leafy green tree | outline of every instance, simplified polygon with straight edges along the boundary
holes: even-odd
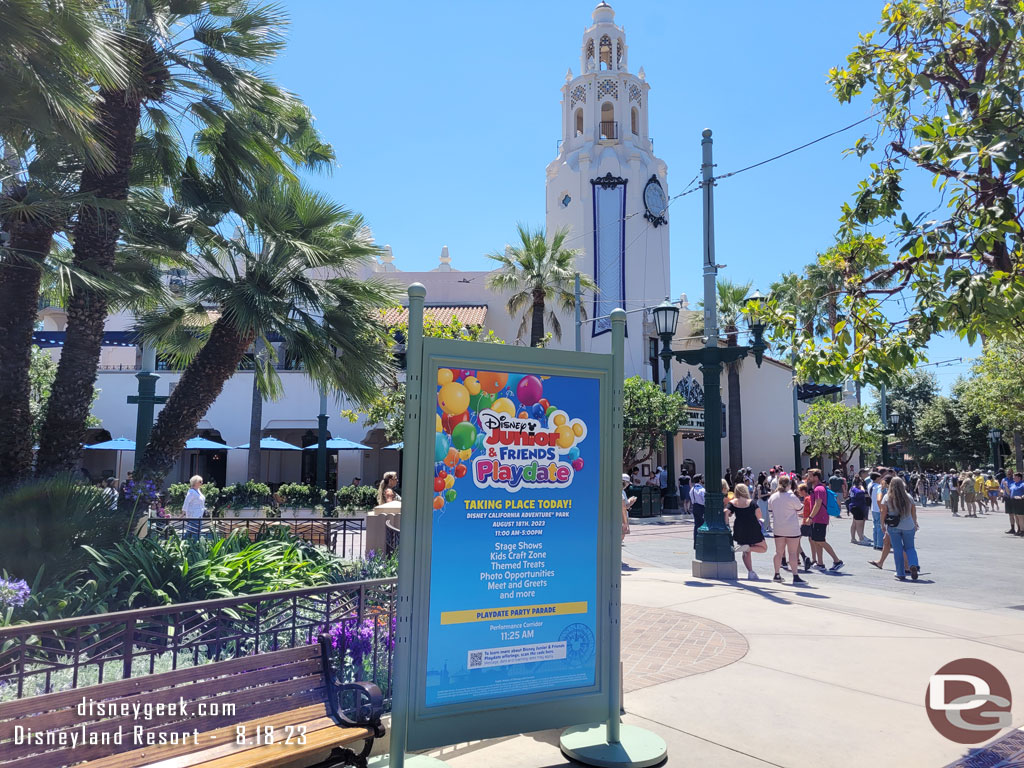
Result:
[[[252,130],[255,114],[265,115],[268,121],[285,120],[298,102],[276,86],[260,70],[283,48],[285,19],[277,7],[239,0],[151,0],[113,4],[106,17],[113,29],[126,37],[130,64],[126,85],[98,87],[98,133],[110,163],[104,167],[83,169],[78,188],[81,202],[72,231],[74,266],[97,276],[113,271],[132,181],[132,167],[138,136],[146,136],[155,154],[172,163],[180,154],[181,135],[189,132],[181,123],[188,120],[202,142],[218,144],[217,172],[224,181],[234,180],[243,191],[248,171],[289,173],[280,151],[287,150],[273,133]],[[43,474],[72,468],[78,458],[109,305],[107,293],[82,281],[67,304],[68,326],[36,466]]]
[[[1016,468],[1024,467],[1024,448],[1021,434],[1024,430],[1024,341],[1016,339],[997,342],[987,342],[983,348],[982,355],[975,361],[971,377],[963,382],[962,397],[970,411],[985,425],[998,428],[1005,433],[1013,433],[1013,440]]]
[[[365,416],[364,427],[382,423],[386,439],[389,444],[403,441],[406,392],[405,382],[392,381],[388,386],[382,388],[379,394],[370,401],[363,412]],[[504,340],[499,337],[490,328],[485,332],[480,325],[464,326],[454,314],[447,322],[437,318],[431,313],[425,313],[423,325],[423,337],[487,343],[504,344]],[[397,338],[406,339],[408,335],[408,322],[397,325],[391,329]],[[359,419],[359,411],[347,410],[340,414],[352,423]]]
[[[7,0],[0,4],[0,147],[0,308],[0,402],[4,402],[4,417],[0,422],[0,485],[26,477],[31,470],[33,413],[30,404],[29,366],[40,284],[49,268],[55,234],[66,229],[74,208],[72,192],[84,162],[98,168],[110,162],[97,133],[94,84],[115,87],[125,84],[126,62],[121,39],[104,25],[101,4],[85,0]]]
[[[370,401],[391,376],[387,337],[379,322],[379,311],[393,303],[396,292],[389,284],[379,280],[361,281],[350,276],[354,269],[378,252],[362,217],[298,185],[277,182],[260,189],[247,204],[242,216],[244,226],[230,239],[211,231],[196,254],[203,271],[187,284],[181,302],[143,318],[139,323],[143,336],[186,365],[183,375],[161,412],[140,461],[141,474],[159,480],[171,466],[205,414],[258,337],[269,351],[268,336],[280,335],[290,353],[302,360],[305,372],[321,387],[343,391],[362,403]],[[265,380],[264,389],[273,395],[280,391],[280,380],[272,364],[255,370]],[[220,316],[197,337],[195,321],[208,322],[207,305],[217,306]]]
[[[499,264],[499,268],[487,278],[487,287],[493,291],[510,294],[506,304],[508,312],[514,316],[523,314],[517,337],[521,339],[529,326],[531,348],[540,346],[545,337],[545,321],[556,338],[561,339],[561,328],[555,308],[564,313],[574,312],[575,308],[574,284],[576,273],[575,261],[580,251],[563,248],[569,230],[563,229],[555,232],[549,244],[544,228],[532,230],[520,223],[516,228],[520,239],[519,245],[508,247],[504,253],[492,253],[487,256]],[[580,274],[581,290],[597,292],[596,284],[588,275]],[[586,317],[585,307],[580,306],[581,316]]]
[[[29,372],[30,392],[29,404],[32,417],[31,439],[33,446],[38,440],[39,434],[50,395],[50,389],[56,373],[56,364],[48,353],[34,345],[31,349],[31,359]],[[99,427],[102,423],[91,412],[86,422],[89,428]],[[93,394],[93,402],[99,393],[97,389]]]
[[[937,395],[921,410],[914,424],[913,456],[921,466],[942,469],[954,466],[964,468],[974,467],[987,462],[988,448],[987,427],[968,407],[963,398],[964,382],[960,381],[954,386],[950,397]]]
[[[906,452],[916,457],[922,451],[917,443],[918,430],[917,425],[922,413],[938,394],[939,388],[936,376],[931,372],[918,369],[913,369],[899,373],[887,388],[886,396],[887,416],[897,415],[898,419],[895,436],[903,445]],[[881,400],[879,396],[875,405],[876,412],[881,419]]]
[[[922,359],[924,347],[936,333],[952,332],[971,341],[1019,338],[1024,312],[1024,242],[1020,228],[1024,211],[1024,135],[1019,129],[1024,119],[1020,82],[1024,65],[1024,11],[1019,3],[1000,0],[899,0],[885,5],[878,30],[864,34],[843,65],[830,70],[829,79],[837,99],[845,104],[866,93],[879,116],[877,133],[858,140],[851,151],[873,161],[851,202],[842,206],[839,236],[844,239],[891,225],[890,252],[884,264],[846,281],[837,296],[835,332],[826,342],[803,332],[799,342],[814,353],[800,356],[804,377],[835,381],[850,373],[876,383]],[[906,209],[903,186],[930,179],[937,192],[921,212]],[[903,311],[893,298],[905,298]]]
[[[624,381],[623,398],[623,447],[622,466],[624,472],[630,472],[631,468],[647,461],[664,447],[665,432],[675,433],[686,417],[686,404],[683,398],[674,393],[666,394],[657,384],[634,375]]]
[[[807,444],[807,452],[811,455],[824,455],[832,457],[839,464],[844,467],[848,465],[855,452],[872,453],[880,448],[881,421],[873,410],[865,406],[851,406],[824,400],[820,400],[811,404],[800,420],[800,431]]]
[[[739,325],[743,316],[746,300],[751,292],[752,282],[734,283],[727,279],[719,279],[716,284],[717,296],[718,321],[720,332],[725,338],[728,347],[738,346]],[[743,466],[742,446],[743,442],[740,380],[739,371],[742,360],[727,365],[728,399],[727,397],[729,467],[737,469]],[[696,335],[704,334],[703,317],[702,312],[695,316],[696,323],[692,330]],[[703,309],[703,299],[697,305]]]

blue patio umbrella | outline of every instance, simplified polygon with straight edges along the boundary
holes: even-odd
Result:
[[[126,451],[136,451],[136,442],[123,437],[114,439],[94,444],[84,446],[85,449],[94,450],[108,450],[117,451],[117,460],[115,470],[115,476],[119,478],[121,466],[121,454]]]
[[[368,446],[342,438],[333,438],[326,441],[326,448],[329,450],[373,450]],[[318,450],[318,444],[307,446],[304,450]]]
[[[404,450],[404,442],[400,441],[384,447],[383,450]]]
[[[114,439],[98,443],[84,446],[85,449],[96,450],[136,451],[136,442],[123,437]]]
[[[185,445],[185,450],[227,450],[231,447],[224,444],[209,440],[200,436],[197,436],[188,440]]]
[[[273,437],[265,437],[260,440],[260,450],[300,451],[301,448]],[[237,449],[249,450],[249,443],[235,447]]]

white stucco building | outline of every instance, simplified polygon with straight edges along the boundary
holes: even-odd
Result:
[[[578,270],[595,278],[600,294],[583,296],[589,320],[582,326],[583,351],[610,352],[609,312],[617,306],[628,310],[625,375],[662,380],[651,309],[665,299],[673,270],[692,291],[701,283],[697,260],[669,259],[668,168],[654,153],[649,133],[651,87],[642,67],[631,72],[625,31],[616,24],[613,8],[603,1],[592,12],[592,22],[584,31],[577,58],[568,47],[566,60],[578,61],[579,75],[568,72],[561,87],[561,139],[557,156],[547,166],[543,179],[546,232],[569,229],[567,246],[579,250]],[[365,275],[385,276],[403,287],[417,281],[427,288],[427,310],[446,322],[454,314],[467,324],[480,324],[513,344],[521,320],[505,311],[506,297],[488,291],[485,271],[460,271],[445,245],[436,267],[428,271],[402,271],[402,258],[387,247],[377,263],[365,267]],[[741,367],[744,449],[743,464],[758,469],[778,463],[792,464],[792,376],[790,367],[767,358],[759,370],[749,358]],[[133,317],[118,313],[107,320],[108,344],[103,350],[94,413],[103,424],[96,437],[134,437],[136,410],[125,401],[138,388],[135,377],[142,355],[124,333],[132,329]],[[328,405],[330,435],[369,444],[373,450],[343,452],[331,462],[336,481],[347,485],[355,476],[374,483],[383,471],[398,468],[398,451],[385,450],[382,431],[338,416],[350,406],[342,395],[331,394]],[[320,397],[301,370],[280,370],[284,397],[263,404],[263,432],[298,446],[315,443]],[[249,442],[252,372],[239,370],[200,423],[200,434],[236,446]],[[176,481],[197,472],[226,482],[245,481],[247,453],[234,449],[224,454],[186,454],[169,478]],[[313,475],[316,451],[267,453],[263,458],[265,482],[295,481]],[[39,340],[57,353],[66,318],[61,308],[42,307]],[[702,472],[703,444],[689,432],[676,437],[676,464],[690,458]],[[85,466],[96,475],[115,468],[114,456],[86,450]],[[571,350],[574,345],[574,318],[563,317],[563,337],[550,345]],[[156,394],[167,394],[181,374],[160,370]],[[672,382],[682,382],[688,374],[699,380],[700,372],[677,363],[673,365]],[[694,342],[683,312],[675,348]],[[134,457],[126,455],[120,466],[122,479]],[[702,233],[696,230],[685,237],[699,244]],[[723,466],[728,466],[727,440],[723,438]],[[722,398],[728,400],[727,380],[723,374]],[[541,193],[541,171],[538,167],[537,195]],[[177,273],[170,280],[188,279]]]

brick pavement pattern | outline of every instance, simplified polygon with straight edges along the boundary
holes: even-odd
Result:
[[[1011,732],[980,748],[972,748],[969,754],[946,767],[948,768],[1021,768],[1024,764],[1024,729]]]
[[[623,665],[624,689],[626,693],[720,668],[740,660],[748,652],[748,643],[740,633],[720,623],[672,610],[624,604],[622,608],[622,633],[621,660]]]

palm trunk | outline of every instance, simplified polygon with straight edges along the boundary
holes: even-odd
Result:
[[[544,314],[545,306],[543,292],[535,291],[532,309],[531,332],[530,346],[535,348],[539,346],[544,336]]]
[[[30,405],[30,384],[29,377],[33,331],[37,317],[42,264],[50,250],[54,230],[48,223],[36,220],[5,221],[4,226],[9,235],[9,247],[15,258],[0,267],[0,384],[0,400],[4,405],[4,412],[0,422],[0,487],[25,479],[32,473],[33,421]]]
[[[262,410],[263,398],[258,386],[257,368],[263,340],[257,339],[255,347],[249,437],[248,464],[247,479],[257,481],[261,480],[261,460],[260,443],[262,428]]]
[[[220,318],[213,326],[209,339],[184,372],[158,417],[149,441],[143,452],[139,470],[139,476],[160,482],[184,449],[185,443],[196,431],[198,424],[221,392],[226,381],[234,374],[253,340],[253,336],[240,336],[225,318]]]
[[[728,401],[728,441],[729,465],[735,472],[743,467],[742,442],[742,429],[740,387],[739,362],[727,365]],[[727,346],[733,347],[737,346],[737,328],[726,328]]]
[[[69,302],[67,332],[41,434],[38,473],[49,474],[74,469],[79,460],[94,389],[108,307],[104,293],[78,285]],[[100,121],[99,132],[111,154],[111,166],[103,172],[88,168],[82,172],[79,194],[101,200],[122,201],[128,198],[129,176],[136,131],[140,118],[140,101],[124,91],[103,91],[97,108]],[[99,274],[108,273],[113,269],[120,230],[120,218],[117,211],[83,204],[74,227],[74,265]]]

